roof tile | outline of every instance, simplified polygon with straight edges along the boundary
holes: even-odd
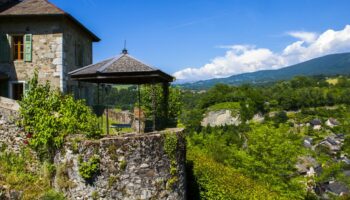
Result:
[[[0,11],[0,15],[33,15],[54,14],[66,14],[65,12],[57,7],[46,0],[25,0],[21,2],[19,2],[1,12]]]

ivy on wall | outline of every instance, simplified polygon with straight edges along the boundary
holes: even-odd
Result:
[[[171,177],[172,178],[168,179],[166,186],[169,191],[178,181],[178,179],[177,172],[178,174],[177,163],[176,155],[178,143],[178,138],[176,134],[172,133],[167,133],[165,134],[164,149],[165,153],[166,153],[170,160],[170,171]]]

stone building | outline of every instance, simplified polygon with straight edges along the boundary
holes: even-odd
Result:
[[[20,99],[27,89],[27,82],[33,75],[34,70],[37,68],[39,72],[39,81],[42,82],[50,81],[52,87],[60,89],[63,93],[74,92],[78,93],[83,97],[91,96],[88,87],[83,86],[78,88],[76,84],[69,79],[68,72],[90,64],[92,63],[92,43],[100,41],[100,39],[72,16],[57,7],[46,0],[0,0],[0,95],[14,99]]]

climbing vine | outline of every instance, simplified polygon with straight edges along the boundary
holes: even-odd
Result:
[[[167,133],[165,134],[164,149],[165,153],[166,153],[170,160],[170,170],[171,178],[169,179],[168,180],[166,185],[167,189],[171,189],[176,183],[178,181],[177,172],[178,174],[176,155],[178,143],[178,139],[176,134],[171,133]]]

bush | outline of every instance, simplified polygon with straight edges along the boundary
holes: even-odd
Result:
[[[21,102],[19,102],[21,107],[20,109],[21,123],[28,135],[29,139],[29,145],[37,151],[42,159],[51,159],[56,149],[61,147],[64,141],[65,136],[69,134],[76,134],[80,133],[84,134],[88,137],[99,137],[101,133],[98,127],[98,121],[96,116],[92,112],[90,108],[86,106],[84,100],[76,100],[70,95],[63,96],[58,90],[52,90],[48,82],[43,85],[38,83],[38,74],[36,71],[33,78],[29,82],[29,90]]]

